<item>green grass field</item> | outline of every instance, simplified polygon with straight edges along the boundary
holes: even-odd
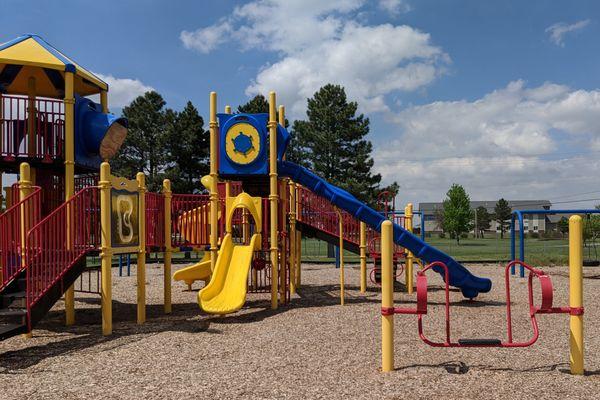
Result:
[[[491,238],[479,239],[462,239],[459,246],[454,239],[431,237],[426,241],[461,262],[507,262],[510,258],[510,239]],[[525,261],[535,266],[558,265],[566,265],[568,261],[568,239],[525,239]],[[334,262],[334,258],[327,256],[327,243],[316,239],[302,238],[302,259],[306,262]],[[173,258],[173,263],[190,263],[196,261],[202,256],[202,252],[190,252],[190,258],[185,258],[185,253],[174,253]],[[344,255],[345,261],[349,263],[359,263],[359,256],[345,250]],[[587,248],[584,248],[584,259],[598,259],[593,250],[589,253]],[[157,256],[162,258],[162,254],[151,253],[148,262],[154,262]],[[99,258],[90,258],[90,265],[99,265]],[[118,263],[118,257],[114,257],[113,263]],[[517,240],[516,247],[518,256],[519,245]],[[132,256],[132,261],[135,262],[135,256]]]
[[[459,246],[455,240],[432,237],[426,241],[461,262],[506,261],[510,260],[510,239],[491,238],[479,239],[461,239]],[[525,261],[537,266],[546,265],[566,265],[568,258],[568,239],[525,239]],[[327,258],[327,244],[316,239],[303,239],[303,260],[309,261],[333,262],[332,258]],[[351,253],[345,251],[345,261],[350,262],[359,262],[359,257]],[[597,259],[592,248],[590,256],[587,247],[584,251],[584,258]],[[519,249],[519,244],[517,240],[516,246],[517,256]]]

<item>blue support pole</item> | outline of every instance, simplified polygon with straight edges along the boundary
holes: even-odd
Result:
[[[120,278],[122,276],[123,260],[123,255],[119,255],[119,274]]]
[[[513,213],[511,216],[511,261],[515,260],[516,258],[516,254],[515,229],[515,218]],[[514,263],[511,267],[511,275],[515,275],[515,266]]]
[[[131,276],[131,254],[127,254],[127,275],[130,276]]]
[[[519,222],[520,242],[520,259],[523,263],[525,260],[525,249],[524,234],[523,215],[522,213],[518,213]],[[520,263],[520,277],[524,277],[525,275],[525,270],[524,266]]]
[[[517,210],[513,211],[511,219],[511,255],[514,261],[516,255],[515,254],[514,243],[516,231],[514,227],[514,218],[517,217],[519,224],[519,230],[520,236],[519,240],[520,244],[520,251],[519,260],[523,262],[525,261],[525,249],[523,223],[523,215],[540,215],[557,214],[578,215],[600,214],[600,210],[596,209],[574,209],[572,210]],[[520,276],[525,277],[525,269],[523,265],[520,265]],[[514,274],[514,269],[510,272]]]
[[[335,260],[335,264],[336,268],[340,268],[340,250],[339,246],[335,246],[334,248]]]

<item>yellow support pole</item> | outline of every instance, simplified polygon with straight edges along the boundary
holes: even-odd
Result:
[[[275,92],[269,92],[269,123],[268,121],[270,150],[269,151],[269,164],[270,192],[269,196],[270,206],[270,238],[271,280],[271,309],[277,309],[278,305],[278,283],[279,279],[278,260],[278,201],[278,185],[277,162],[277,138],[276,131],[277,127],[276,112],[276,96]]]
[[[74,74],[71,72],[65,72],[65,96],[64,100],[65,116],[65,152],[64,156],[65,174],[65,201],[68,201],[74,194],[74,167],[75,161],[74,116],[74,107],[75,103],[74,94]],[[73,325],[75,322],[74,297],[74,287],[72,284],[67,290],[65,294],[65,310],[66,326]],[[67,218],[67,232],[71,232],[71,221]],[[68,242],[68,246],[72,245]]]
[[[102,108],[102,112],[106,114],[107,113],[109,112],[108,103],[108,95],[107,91],[104,91],[104,90],[100,92],[100,103]]]
[[[171,183],[169,179],[165,179],[163,182],[164,208],[165,216],[165,239],[164,266],[164,312],[168,314],[172,312],[172,303],[171,272],[172,257],[171,236],[171,226],[172,222],[171,217],[171,208],[172,196]]]
[[[27,148],[29,157],[35,157],[37,151],[36,146],[36,89],[36,78],[32,76],[28,80],[28,111]]]
[[[578,215],[574,215],[569,218],[569,306],[573,309],[583,309],[583,261],[582,228],[582,218]],[[570,374],[583,375],[584,371],[584,348],[583,325],[583,315],[571,315],[570,316]]]
[[[19,200],[21,201],[31,194],[32,184],[31,169],[28,163],[20,163],[19,190]],[[27,237],[27,231],[31,228],[27,214],[27,211],[24,205],[20,205],[20,215],[21,235],[20,239],[22,244],[21,249],[21,259],[26,261],[27,253],[26,243]],[[22,335],[25,338],[32,338],[32,332],[29,332]]]
[[[290,291],[291,295],[296,293],[296,270],[297,266],[296,261],[296,194],[295,183],[290,181],[289,186],[290,202],[289,200],[290,208],[289,218],[290,224]]]
[[[382,267],[381,285],[382,297],[381,309],[394,307],[393,290],[393,254],[392,225],[391,221],[387,220],[382,223],[381,232],[381,253],[382,257],[381,261]],[[392,371],[394,367],[394,358],[393,337],[394,333],[393,314],[388,315],[382,315],[382,371],[387,372]]]
[[[408,294],[413,294],[413,264],[414,256],[412,252],[408,251],[406,261],[405,280]],[[408,203],[405,209],[405,229],[412,233],[413,231],[413,207],[412,203]]]
[[[366,225],[363,221],[360,224],[360,246],[359,244],[360,252],[360,293],[366,293],[367,277],[366,254]]]
[[[217,166],[218,130],[218,125],[216,116],[217,104],[217,96],[216,92],[210,92],[210,120],[209,124],[210,136],[210,176],[211,178],[209,202],[210,200],[210,241],[211,263],[211,269],[214,270],[218,254],[218,249],[217,245],[218,239],[218,198],[217,185],[218,173]]]
[[[343,216],[341,211],[336,208],[337,213],[339,222],[339,246],[340,278],[340,304],[343,305],[345,304],[345,290],[344,261],[344,257],[343,252],[344,252],[343,229]]]
[[[139,249],[137,257],[137,312],[137,324],[143,324],[146,320],[146,218],[145,195],[146,191],[145,176],[143,172],[137,172],[136,179],[138,183],[139,203],[138,211],[139,213]]]
[[[19,185],[19,200],[22,201],[31,194],[32,181],[31,178],[31,169],[29,164],[25,162],[20,164]],[[26,233],[31,227],[26,226],[27,218],[25,214],[25,210],[24,206],[21,206],[20,218],[21,220],[21,242],[22,244],[26,243]],[[25,250],[23,245],[22,247],[22,254],[24,260],[25,258]]]
[[[99,185],[100,189],[101,223],[101,302],[102,324],[102,334],[106,336],[112,334],[112,259],[111,236],[111,217],[110,213],[111,207],[111,195],[110,166],[108,162],[102,162],[100,169],[100,176]]]

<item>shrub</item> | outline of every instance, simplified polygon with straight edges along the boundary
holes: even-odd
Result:
[[[468,233],[461,233],[460,238],[464,239],[468,238]]]
[[[540,236],[538,232],[533,232],[529,233],[530,238],[539,239]]]
[[[438,235],[438,237],[442,239],[446,237],[446,234],[444,232],[440,232]]]

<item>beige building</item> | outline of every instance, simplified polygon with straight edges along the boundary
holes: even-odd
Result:
[[[438,233],[442,231],[435,215],[443,210],[443,203],[437,202],[426,202],[424,203],[419,203],[419,211],[422,212],[425,219],[425,232],[430,233]],[[532,232],[541,233],[555,228],[556,224],[552,216],[544,215],[524,215],[523,225],[526,232]],[[551,203],[547,200],[507,200],[512,210],[547,210],[551,208]],[[492,214],[492,220],[490,228],[485,232],[500,232],[500,225],[495,221],[493,216],[495,206],[498,201],[471,201],[470,206],[474,210],[481,206],[485,207],[488,213]],[[516,227],[518,228],[518,222]]]

